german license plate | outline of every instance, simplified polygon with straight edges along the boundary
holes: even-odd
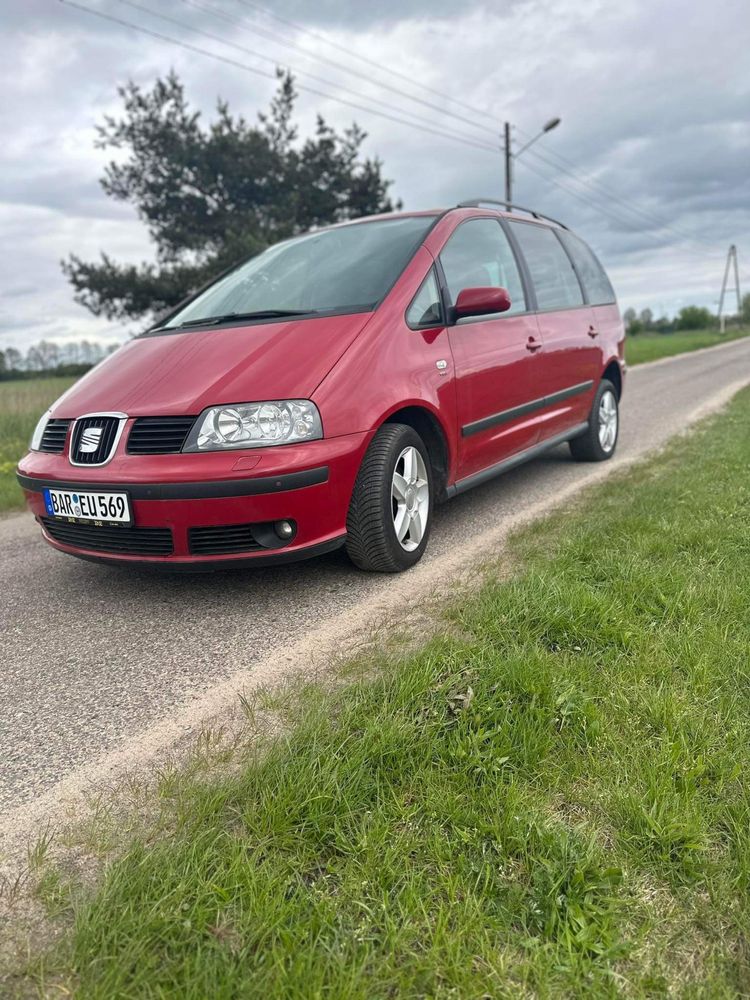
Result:
[[[64,520],[100,524],[116,524],[131,525],[133,520],[128,494],[120,492],[99,492],[60,490],[47,488],[43,490],[43,494],[47,515]]]

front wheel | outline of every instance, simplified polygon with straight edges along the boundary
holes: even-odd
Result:
[[[347,519],[347,551],[351,559],[360,569],[378,572],[399,572],[409,568],[419,561],[426,548],[430,530],[433,492],[431,467],[427,450],[420,436],[409,426],[395,423],[382,426],[375,435],[365,455],[356,480]]]
[[[603,461],[611,458],[615,452],[619,431],[619,410],[617,392],[612,383],[604,378],[600,383],[591,408],[587,430],[580,436],[575,438],[569,442],[571,453],[577,461]]]

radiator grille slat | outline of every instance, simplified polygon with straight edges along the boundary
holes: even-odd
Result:
[[[191,553],[196,555],[227,554],[254,551],[267,547],[262,545],[257,541],[253,529],[262,525],[245,524],[241,525],[226,525],[190,528],[188,534],[189,548]]]
[[[173,554],[173,541],[171,529],[151,527],[120,527],[79,524],[56,520],[52,518],[41,518],[44,528],[53,539],[69,546],[95,551],[139,555],[164,556]]]
[[[46,424],[39,447],[39,451],[50,453],[63,453],[69,427],[72,421],[68,419],[50,419]]]
[[[180,417],[141,417],[136,419],[128,437],[127,452],[133,454],[172,454],[179,453],[195,420],[194,416]]]

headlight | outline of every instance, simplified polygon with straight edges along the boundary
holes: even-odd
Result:
[[[37,424],[32,435],[31,441],[29,446],[30,450],[38,451],[40,448],[41,442],[45,428],[50,416],[50,412],[49,410],[42,415]]]
[[[307,400],[288,400],[240,404],[210,408],[203,412],[194,425],[183,448],[184,452],[193,452],[260,447],[318,439],[323,437],[321,418],[315,404]]]

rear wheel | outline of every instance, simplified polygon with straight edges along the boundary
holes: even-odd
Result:
[[[576,460],[585,461],[605,461],[613,456],[617,443],[619,431],[619,409],[616,389],[610,381],[603,379],[600,383],[592,405],[587,430],[580,436],[575,438],[569,442],[571,453]]]
[[[420,436],[411,427],[401,424],[386,424],[378,430],[365,455],[357,477],[347,519],[347,550],[351,559],[360,569],[378,572],[400,572],[414,565],[424,553],[430,532],[432,500],[432,475],[428,452]]]

